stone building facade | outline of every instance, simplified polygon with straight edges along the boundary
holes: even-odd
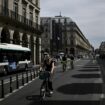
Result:
[[[27,47],[31,49],[32,61],[35,64],[37,64],[41,62],[41,34],[40,17],[40,0],[0,0],[0,43],[9,43],[14,44],[21,45],[25,47]]]
[[[51,23],[52,19],[53,18],[48,17],[50,18],[41,18],[41,24],[43,28],[43,32],[41,36],[41,39],[43,39],[42,42],[42,53],[43,51],[46,52],[51,52],[51,47],[50,49],[51,45],[50,42],[51,44],[51,38],[52,40],[51,36],[52,38],[51,34],[52,36],[52,30],[51,32],[52,29],[51,28],[52,24],[51,26],[52,22]]]
[[[92,49],[91,44],[89,42],[83,34],[75,22],[69,17],[63,17],[60,15],[61,16],[49,17],[41,17],[41,25],[43,25],[44,27],[44,31],[42,41],[43,39],[42,45],[45,46],[50,49],[50,53],[53,55],[55,55],[59,53],[59,52],[63,52],[67,54],[73,54],[75,56],[82,55],[80,54],[84,55],[88,53],[93,50]],[[50,42],[49,43],[45,43],[45,37],[47,33],[49,35],[46,40]],[[45,23],[46,25],[47,23],[47,27],[45,27]]]

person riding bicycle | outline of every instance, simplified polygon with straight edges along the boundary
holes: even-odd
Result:
[[[67,58],[65,54],[62,58],[62,61],[61,62],[63,67],[63,71],[66,71],[67,62]]]
[[[52,58],[51,58],[49,54],[46,54],[44,60],[43,65],[42,63],[42,68],[44,68],[44,70],[49,72],[48,83],[48,87],[51,95],[53,92],[52,79],[52,78],[54,71],[54,62]],[[45,82],[46,81],[43,81],[42,86],[44,86]]]

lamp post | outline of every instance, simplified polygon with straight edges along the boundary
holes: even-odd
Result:
[[[57,37],[57,54],[59,51],[59,43],[60,37]]]

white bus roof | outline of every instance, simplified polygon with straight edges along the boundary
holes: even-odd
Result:
[[[4,43],[0,43],[0,49],[9,50],[24,51],[30,51],[30,49],[26,47],[23,47],[19,45],[11,44]]]

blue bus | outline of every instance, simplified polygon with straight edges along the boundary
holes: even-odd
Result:
[[[0,43],[0,75],[2,74],[6,74],[20,71],[24,70],[28,70],[27,69],[32,67],[31,56],[31,50],[29,48],[20,46],[21,45],[10,44],[4,43]]]

